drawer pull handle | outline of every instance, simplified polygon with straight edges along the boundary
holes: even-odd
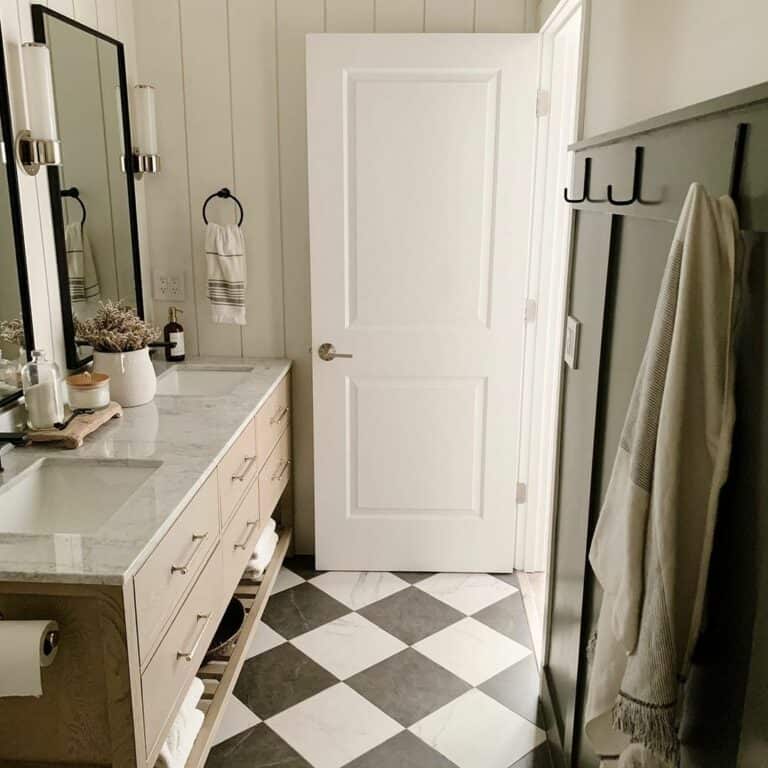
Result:
[[[187,562],[180,566],[174,565],[171,566],[171,573],[179,573],[182,575],[186,575],[191,564],[203,542],[207,537],[207,532],[202,534],[192,534],[192,542],[197,542]]]
[[[211,617],[211,613],[205,614],[198,614],[196,619],[198,624],[201,620],[205,620],[199,633],[193,644],[192,648],[189,652],[177,651],[177,660],[182,659],[186,661],[191,662],[197,651],[203,635]]]
[[[286,405],[280,413],[273,416],[270,420],[270,425],[279,424],[288,414],[290,410]]]
[[[272,482],[281,480],[288,468],[291,463],[290,459],[283,462],[279,470],[274,473],[271,478]]]
[[[248,521],[246,524],[246,532],[244,537],[242,541],[234,544],[234,549],[245,549],[245,548],[250,537],[251,531],[250,529],[258,524],[258,520],[254,521]]]
[[[234,481],[244,482],[244,481],[257,457],[255,456],[245,456],[245,463],[242,471],[238,474],[233,474],[231,478],[233,482]]]

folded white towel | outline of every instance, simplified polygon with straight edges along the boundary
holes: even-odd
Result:
[[[65,229],[65,248],[66,252],[70,297],[72,305],[78,305],[88,302],[96,303],[101,298],[100,291],[100,284],[93,257],[89,240],[80,222],[74,222],[67,225]]]
[[[258,554],[254,555],[247,563],[246,570],[250,574],[263,573],[266,569],[273,557],[279,537],[275,531],[269,532],[268,540],[260,550]]]
[[[273,518],[270,519],[261,532],[253,551],[253,556],[257,557],[269,548],[272,537],[271,535],[276,531],[276,524]]]
[[[245,295],[246,285],[246,263],[244,234],[238,225],[224,226],[209,222],[206,226],[205,247],[207,264],[208,292],[213,322],[240,325],[246,325]]]
[[[155,764],[155,768],[184,768],[196,738],[202,726],[204,719],[204,714],[196,706],[203,691],[203,683],[196,677],[189,688]]]

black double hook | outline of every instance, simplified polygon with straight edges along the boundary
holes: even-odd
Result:
[[[626,199],[618,199],[613,196],[613,185],[609,184],[607,187],[607,196],[610,203],[617,206],[627,206],[637,202],[641,202],[642,173],[644,154],[644,147],[636,146],[634,154],[634,163],[632,189],[632,194],[630,198]]]
[[[589,191],[591,176],[591,169],[592,157],[586,157],[584,163],[584,170],[582,192],[582,196],[579,198],[570,198],[569,196],[567,187],[563,189],[564,199],[566,203],[575,204],[586,202],[598,202],[589,198]]]

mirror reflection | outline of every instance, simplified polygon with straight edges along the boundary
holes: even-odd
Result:
[[[67,337],[69,367],[76,367],[86,362],[92,351],[90,347],[78,343],[74,336],[75,318],[83,320],[92,318],[102,300],[122,300],[142,314],[137,278],[137,252],[133,224],[135,216],[132,194],[132,176],[123,172],[124,140],[123,100],[124,70],[119,44],[59,18],[44,14],[45,38],[50,49],[57,117],[62,151],[62,166],[50,169],[54,224],[59,227],[59,265],[65,333]]]

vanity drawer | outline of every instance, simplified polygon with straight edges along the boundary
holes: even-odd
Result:
[[[263,520],[271,515],[290,479],[291,463],[291,447],[290,430],[286,430],[281,437],[259,475],[260,510]]]
[[[146,749],[148,756],[156,743],[177,702],[181,700],[198,669],[219,621],[223,607],[220,589],[220,578],[222,566],[221,548],[217,547],[182,606],[142,676],[142,691]]]
[[[230,595],[240,578],[246,565],[254,550],[260,530],[259,485],[255,478],[245,496],[224,533],[222,537],[222,550],[224,562],[224,569],[223,588],[226,595]]]
[[[139,652],[142,665],[148,659],[168,618],[173,614],[182,596],[195,581],[211,550],[218,540],[219,519],[217,477],[214,471],[134,577]]]
[[[290,375],[285,375],[269,398],[256,415],[256,425],[259,463],[261,467],[270,455],[281,434],[290,423]]]
[[[234,512],[256,474],[258,468],[255,424],[252,419],[221,461],[218,467],[220,504],[222,525],[222,530]]]

